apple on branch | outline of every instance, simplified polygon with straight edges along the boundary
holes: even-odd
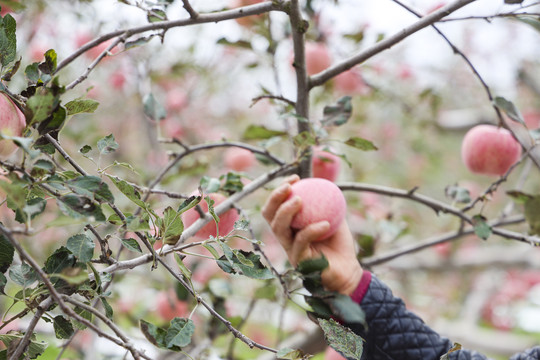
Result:
[[[335,181],[339,174],[341,166],[341,159],[336,155],[319,147],[313,148],[312,163],[312,169],[313,177],[318,178],[322,178],[326,179],[330,181]]]
[[[0,133],[5,136],[16,136],[18,137],[22,136],[26,123],[25,117],[22,112],[5,93],[0,93]],[[18,148],[12,140],[6,139],[0,139],[0,158],[6,158],[13,154]]]
[[[219,217],[219,235],[225,235],[231,232],[234,228],[235,223],[239,218],[238,212],[234,209],[230,209],[220,216]],[[204,239],[217,235],[216,223],[212,220],[196,233],[195,238]],[[182,214],[182,219],[186,229],[201,217],[195,208],[192,208]],[[218,193],[212,193],[207,195],[215,202],[214,207],[226,200],[225,196]],[[208,204],[204,198],[199,204],[203,212],[208,213]]]

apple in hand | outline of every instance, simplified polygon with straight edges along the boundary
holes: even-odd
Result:
[[[340,161],[341,159],[336,155],[330,152],[324,150],[320,147],[318,147],[313,149],[312,162],[312,169],[313,177],[318,178],[323,178],[331,181],[335,181],[338,177],[341,165]]]
[[[334,234],[346,216],[346,201],[343,194],[337,185],[328,180],[320,178],[305,178],[291,185],[291,193],[288,198],[299,196],[302,201],[302,206],[299,212],[292,218],[291,227],[296,230],[300,230],[310,224],[328,220],[330,226],[329,230],[317,240],[320,241],[325,240]]]
[[[237,147],[231,147],[226,150],[224,154],[224,162],[226,167],[233,170],[238,171],[243,171],[248,169],[254,165],[256,161],[255,155],[250,151],[246,149]]]
[[[220,216],[219,217],[219,231],[220,235],[225,235],[232,231],[235,223],[239,218],[238,212],[234,209],[230,209]],[[201,239],[206,239],[212,236],[216,237],[217,231],[215,222],[213,219],[196,233],[195,237]],[[200,218],[199,214],[195,208],[192,208],[182,214],[182,218],[185,228],[187,228]],[[224,201],[226,197],[218,193],[212,193],[207,195],[215,202],[213,206],[215,207]],[[204,212],[208,213],[208,205],[205,199],[204,199],[198,204]]]
[[[491,125],[477,125],[468,131],[463,139],[461,151],[462,159],[467,168],[474,173],[488,175],[502,175],[506,173],[512,165],[516,163],[520,158],[521,154],[521,146],[508,130]]]
[[[7,136],[22,136],[26,123],[25,116],[21,111],[6,94],[0,92],[0,134]],[[0,139],[0,158],[6,158],[15,152],[17,148],[18,148],[14,142],[8,139]]]

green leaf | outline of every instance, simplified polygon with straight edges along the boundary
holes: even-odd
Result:
[[[153,120],[158,121],[166,118],[167,114],[166,109],[157,101],[152,93],[150,93],[144,97],[143,101],[144,107],[144,112],[146,116]]]
[[[302,360],[306,358],[305,356],[306,356],[301,350],[297,350],[288,348],[283,348],[285,349],[280,349],[276,354],[277,359],[290,360]]]
[[[203,176],[200,181],[200,185],[204,192],[205,193],[213,193],[217,192],[220,188],[221,187],[221,183],[219,179],[210,177],[208,176]]]
[[[508,190],[507,195],[513,198],[514,202],[515,202],[519,204],[524,204],[529,200],[534,198],[534,196],[517,190],[512,190],[514,191],[509,191]]]
[[[225,191],[230,195],[243,190],[244,185],[242,181],[242,177],[237,173],[232,172],[228,172],[225,176],[221,176],[220,179],[224,178],[225,182],[222,187],[221,187],[223,191]]]
[[[269,139],[276,136],[286,136],[287,132],[268,129],[266,127],[257,125],[251,125],[244,131],[243,138],[246,140],[260,140]]]
[[[474,231],[476,235],[484,240],[488,240],[486,239],[491,235],[492,231],[492,230],[491,226],[487,223],[487,219],[481,215],[476,215],[472,217],[473,223]]]
[[[234,226],[234,230],[243,231],[249,231],[249,227],[250,223],[248,220],[243,219],[235,222]]]
[[[0,16],[0,64],[4,67],[13,62],[16,58],[17,45],[16,34],[16,21],[10,14],[6,14],[3,19]]]
[[[64,269],[69,268],[74,266],[76,262],[76,258],[67,248],[62,246],[63,247],[58,248],[55,252],[48,257],[45,263],[43,270],[48,274],[60,274]]]
[[[324,107],[323,112],[323,118],[321,122],[323,126],[339,126],[345,124],[350,118],[352,114],[352,107],[351,96],[345,96],[340,98],[335,105],[329,105]]]
[[[15,251],[13,245],[6,239],[4,235],[0,234],[0,273],[5,273],[12,263]]]
[[[113,314],[114,316],[113,310],[111,306],[108,302],[104,297],[100,297],[101,302],[104,308],[106,317],[111,320],[113,320]]]
[[[525,125],[525,122],[521,114],[515,105],[510,101],[502,97],[495,97],[494,101],[493,99],[493,104],[506,113],[512,120],[520,123],[524,125]]]
[[[79,149],[79,152],[82,154],[86,154],[92,150],[92,147],[88,145],[85,145]]]
[[[73,326],[71,322],[61,315],[59,315],[54,318],[53,323],[56,338],[59,339],[68,339],[74,334],[74,330]]]
[[[263,299],[272,300],[272,301],[276,300],[277,288],[273,283],[266,283],[266,284],[256,289],[254,294],[254,298],[257,299]]]
[[[246,276],[254,279],[265,280],[275,278],[271,271],[260,261],[260,256],[252,252],[248,252],[243,250],[236,250],[222,256],[216,261],[219,267],[224,271],[231,274],[237,274]]]
[[[517,20],[529,25],[537,31],[539,31],[540,33],[540,22],[538,18],[539,17],[534,16],[520,15],[514,17],[517,19]]]
[[[159,327],[144,320],[140,320],[139,324],[141,331],[147,340],[155,346],[161,348],[167,349],[165,338],[167,334],[167,331]],[[181,349],[174,347],[169,350],[180,351]]]
[[[293,137],[293,140],[294,144],[298,147],[305,147],[312,146],[316,145],[317,141],[317,140],[316,136],[312,133],[307,131],[304,131],[300,133]]]
[[[27,102],[27,106],[30,111],[32,115],[30,119],[30,124],[40,123],[51,116],[58,104],[58,100],[51,92],[43,91],[30,97]]]
[[[66,246],[69,251],[78,258],[80,262],[85,263],[91,260],[94,254],[94,250],[95,246],[94,241],[84,234],[77,234],[72,236],[67,240],[67,244]]]
[[[73,115],[81,113],[94,113],[100,103],[92,99],[79,98],[69,102],[64,105],[67,110],[67,115]]]
[[[44,55],[45,61],[39,64],[39,69],[42,73],[50,75],[52,75],[55,71],[57,67],[57,55],[54,49],[47,50]]]
[[[41,177],[45,175],[54,174],[55,170],[55,166],[54,163],[48,160],[42,159],[38,159],[33,165],[31,172],[32,177]]]
[[[334,316],[338,317],[346,323],[351,324],[361,324],[367,329],[367,324],[364,312],[359,305],[352,300],[350,296],[345,295],[337,293],[334,293],[334,295],[330,297],[328,302]]]
[[[27,202],[22,209],[16,209],[16,221],[22,223],[26,223],[30,217],[31,220],[43,212],[46,207],[47,201],[41,198],[37,197],[29,200]]]
[[[92,323],[93,318],[93,314],[90,312],[80,307],[75,306],[74,310],[78,315],[87,320]],[[73,324],[77,329],[82,330],[86,329],[88,327],[87,326],[80,322],[75,320],[73,320]],[[85,303],[85,304],[90,305],[89,303]]]
[[[167,348],[173,348],[177,347],[181,348],[186,346],[191,343],[191,339],[194,333],[195,329],[195,323],[190,319],[179,318],[177,317],[171,321],[170,326],[165,336],[165,342]]]
[[[524,205],[524,214],[527,221],[529,225],[530,230],[529,231],[531,235],[540,235],[540,195],[537,195],[527,201]]]
[[[180,214],[176,212],[173,208],[169,206],[164,211],[163,221],[161,223],[161,231],[163,238],[164,243],[174,245],[178,240],[184,229],[184,225]]]
[[[327,259],[323,255],[318,258],[313,258],[301,261],[297,267],[297,271],[304,275],[321,272],[328,267],[329,264]]]
[[[99,140],[97,144],[99,150],[101,154],[108,154],[113,152],[117,150],[119,146],[120,145],[116,142],[113,134],[109,134],[109,135]]]
[[[180,215],[181,214],[194,207],[198,204],[199,204],[203,197],[199,196],[191,196],[183,202],[179,207],[177,211]]]
[[[323,331],[328,344],[335,350],[343,356],[347,358],[360,359],[363,352],[363,339],[348,328],[341,325],[332,319],[328,320],[322,319],[317,319]]]
[[[445,194],[451,199],[459,203],[469,203],[471,200],[470,193],[468,189],[461,187],[457,185],[450,185],[445,188]]]
[[[114,197],[109,188],[107,184],[102,181],[99,177],[93,176],[80,176],[80,177],[67,181],[66,184],[72,191],[80,195],[88,197],[93,199],[99,202],[107,202],[114,203]]]
[[[447,353],[440,357],[440,360],[448,360],[450,359],[449,354],[453,352],[458,351],[462,349],[462,345],[459,343],[454,343],[454,345]]]
[[[128,238],[130,239],[123,239],[121,240],[123,245],[129,250],[136,252],[142,253],[142,250],[139,244],[136,239],[132,238]]]
[[[363,151],[369,151],[378,150],[378,149],[371,141],[358,137],[352,137],[345,141],[346,145],[359,149]]]
[[[37,63],[32,63],[25,68],[25,74],[30,84],[35,84],[40,80],[40,76],[39,67],[38,69],[39,64]]]
[[[1,274],[0,272],[0,294],[4,294],[5,296],[5,287],[7,283],[7,279],[2,272]]]
[[[153,23],[153,22],[166,21],[167,19],[166,13],[164,10],[158,9],[153,9],[149,11],[148,10],[147,17],[148,22]]]
[[[26,287],[31,285],[38,280],[38,276],[35,270],[26,263],[23,263],[19,265],[12,265],[9,270],[9,276],[12,281],[21,286]]]
[[[92,200],[85,197],[69,194],[57,198],[57,203],[62,213],[75,219],[85,219],[91,222],[97,221],[100,222],[105,221],[106,219],[100,207],[92,202]]]
[[[223,37],[219,39],[218,38],[217,44],[222,45],[230,46],[239,48],[251,50],[252,48],[251,42],[244,40],[240,40],[232,42],[224,37]]]
[[[147,204],[141,200],[140,193],[132,186],[125,181],[112,176],[108,176],[113,182],[118,189],[129,199],[137,205],[143,209],[147,209]]]
[[[32,334],[31,340],[28,348],[27,353],[30,359],[35,359],[43,353],[46,349],[48,345],[47,343],[40,341],[41,342],[36,341],[35,334]],[[24,336],[23,334],[0,334],[0,341],[2,342],[9,348],[12,342],[16,344],[21,341]]]

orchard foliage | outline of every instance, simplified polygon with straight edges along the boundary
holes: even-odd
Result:
[[[259,213],[269,190],[285,175],[317,176],[335,181],[347,198],[347,218],[358,243],[358,257],[364,266],[401,282],[395,289],[428,318],[454,319],[472,311],[460,307],[470,293],[481,293],[474,279],[493,274],[494,263],[514,270],[510,283],[517,284],[515,271],[530,267],[512,295],[487,298],[476,306],[478,317],[465,317],[473,326],[533,333],[540,330],[522,325],[515,316],[500,316],[540,283],[536,246],[540,245],[540,152],[537,147],[540,106],[537,54],[512,59],[516,74],[510,90],[481,75],[490,71],[482,51],[445,33],[464,34],[496,29],[502,33],[526,33],[537,42],[540,25],[538,3],[496,0],[498,8],[487,14],[475,7],[481,0],[458,0],[442,4],[426,0],[420,9],[395,1],[387,1],[411,20],[398,31],[383,30],[377,25],[391,16],[383,12],[361,22],[351,10],[362,12],[363,4],[323,0],[221,1],[169,0],[73,1],[0,0],[0,147],[1,151],[0,264],[0,359],[61,359],[102,358],[165,359],[173,352],[182,358],[265,359],[304,359],[324,351],[327,344],[347,358],[360,358],[364,341],[335,319],[364,324],[363,311],[347,297],[321,288],[320,275],[328,264],[323,256],[291,267]],[[470,173],[461,161],[460,146],[465,131],[481,122],[505,128],[523,151],[504,172],[491,176]],[[442,65],[426,56],[415,64],[407,51],[416,37],[429,31],[434,36],[423,46],[442,44],[448,52]],[[489,56],[506,61],[513,48],[530,46],[513,40]],[[425,307],[431,297],[443,306]],[[309,346],[311,336],[327,339]],[[24,130],[12,122],[21,120],[24,114]]]

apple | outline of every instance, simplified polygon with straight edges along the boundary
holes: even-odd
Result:
[[[335,181],[338,177],[341,165],[341,159],[336,155],[330,152],[324,150],[320,147],[318,147],[313,149],[312,162],[312,171],[313,177],[318,178],[323,178],[331,181]]]
[[[288,198],[299,196],[302,200],[302,206],[299,212],[293,218],[291,224],[291,228],[298,230],[302,229],[308,225],[323,221],[328,221],[330,225],[329,230],[317,240],[320,241],[327,239],[335,233],[346,215],[346,201],[343,194],[337,185],[330,181],[322,178],[304,178],[291,185],[291,193]]]
[[[256,24],[259,21],[264,18],[264,14],[259,14],[261,15],[246,16],[235,19],[237,23],[245,27],[249,28]],[[258,3],[260,3],[264,0],[233,0],[231,3],[231,7],[234,8],[240,7],[257,4]]]
[[[328,68],[331,64],[331,59],[329,51],[326,45],[322,43],[306,42],[305,45],[306,70],[309,76],[310,75],[316,74]]]
[[[334,78],[334,89],[339,93],[349,95],[362,94],[366,94],[369,89],[368,87],[359,73],[359,72],[353,69],[350,69],[346,71],[341,73]]]
[[[235,171],[244,171],[250,168],[255,164],[256,160],[255,155],[250,151],[246,149],[237,147],[230,147],[225,151],[224,156],[224,162],[226,167]]]
[[[324,356],[324,360],[346,360],[346,358],[344,357],[331,347],[329,345],[326,350]]]
[[[185,91],[179,88],[174,88],[167,91],[166,100],[166,105],[167,111],[172,112],[179,112],[186,107],[188,101],[188,97]]]
[[[540,127],[540,112],[534,110],[530,110],[523,113],[523,118],[528,129],[536,129]]]
[[[184,317],[189,315],[189,306],[187,302],[178,299],[174,291],[163,291],[158,293],[156,301],[157,311],[158,315],[165,321],[170,321],[176,317]]]
[[[234,223],[239,219],[239,215],[235,209],[230,209],[219,217],[219,231],[220,235],[225,235],[232,231],[234,227]],[[216,225],[213,219],[211,221],[198,231],[194,237],[201,239],[206,239],[212,236],[216,236],[217,232]],[[185,228],[191,226],[194,222],[200,218],[199,214],[194,207],[182,214],[182,216]],[[226,200],[226,197],[218,193],[212,193],[207,195],[215,202],[214,207]],[[199,205],[205,213],[208,212],[208,204],[204,198],[199,204]]]
[[[488,175],[504,175],[512,165],[518,161],[521,155],[521,146],[508,130],[491,125],[477,125],[469,130],[463,139],[461,151],[462,159],[467,168],[474,173]]]
[[[22,136],[26,123],[25,117],[21,110],[14,104],[7,94],[0,92],[0,134],[7,136]],[[13,141],[6,139],[0,139],[0,158],[7,158],[16,151],[18,147],[16,145]]]

